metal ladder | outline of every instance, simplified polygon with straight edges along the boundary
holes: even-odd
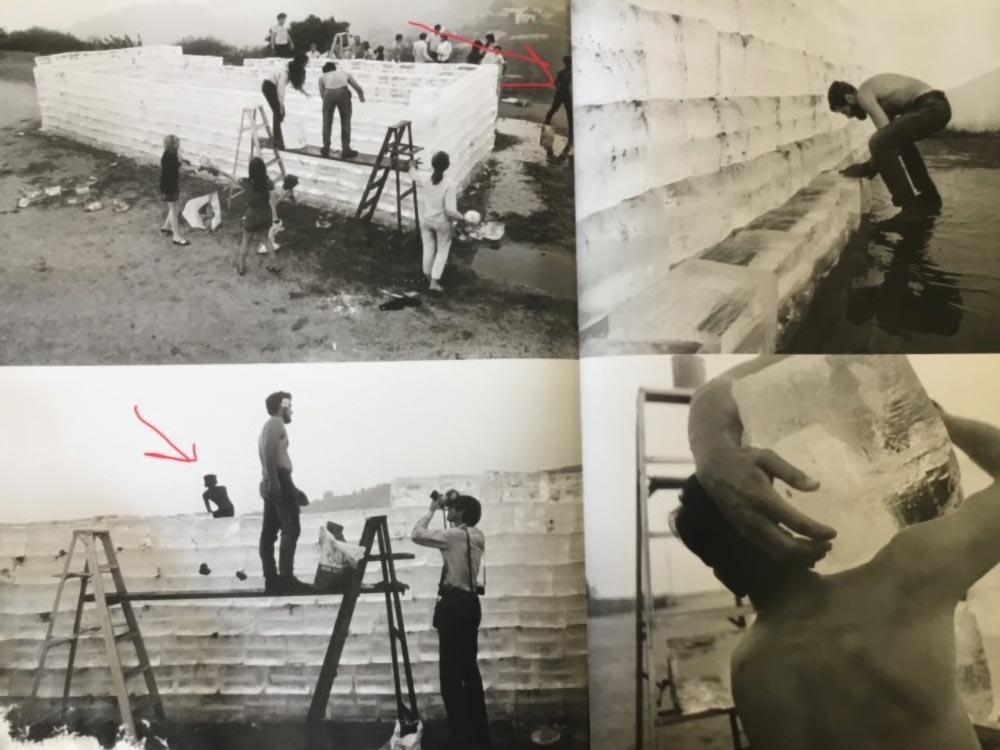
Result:
[[[261,144],[260,131],[261,127],[266,134],[268,143],[274,154],[270,160],[265,160],[265,164],[268,168],[277,163],[282,180],[287,174],[279,151],[274,144],[273,135],[262,104],[256,106],[242,109],[240,125],[232,175],[234,185],[230,187],[227,199],[227,208],[231,207],[232,200],[246,191],[240,185],[240,177],[238,173],[240,154],[244,133],[250,132],[250,150],[248,160],[263,154],[263,148]]]
[[[657,750],[655,727],[678,722],[724,715],[728,717],[734,750],[745,750],[735,709],[720,709],[685,715],[682,710],[673,660],[668,653],[666,661],[666,676],[658,677],[654,654],[654,596],[651,583],[651,569],[649,543],[651,539],[673,537],[671,532],[649,532],[649,503],[651,496],[660,491],[675,491],[683,489],[687,472],[656,475],[651,467],[688,466],[694,464],[691,457],[657,456],[648,454],[646,444],[646,409],[649,404],[689,406],[694,391],[684,389],[664,390],[640,389],[637,396],[636,437],[636,707],[635,750]],[[743,601],[735,597],[735,605],[719,613],[740,629],[746,626]]]
[[[393,553],[386,515],[367,518],[360,542],[366,553],[353,572],[339,609],[324,661],[313,695],[308,715],[309,723],[323,721],[357,601],[361,593],[384,593],[385,599],[398,716],[402,734],[407,735],[415,731],[419,722],[419,716],[400,597],[407,587],[396,578],[394,560],[413,559],[414,555],[407,553]],[[382,576],[380,581],[368,586],[362,586],[368,562],[380,562]],[[372,548],[377,541],[379,553],[372,555]]]
[[[29,709],[37,698],[45,664],[50,648],[68,644],[69,652],[62,698],[62,716],[67,713],[78,640],[88,637],[103,637],[116,700],[123,724],[132,737],[136,737],[135,722],[127,680],[141,674],[145,681],[147,693],[139,699],[150,703],[158,719],[164,719],[163,707],[136,618],[128,597],[124,581],[108,530],[74,530],[72,539],[58,586],[28,703]],[[66,581],[73,578],[81,580],[72,633],[69,637],[52,638]],[[134,648],[138,662],[136,667],[124,670],[117,644],[129,640]],[[84,604],[89,601],[94,602],[100,625],[88,628],[81,628]],[[126,625],[126,630],[116,631],[109,608],[109,598],[122,610]],[[85,558],[83,571],[75,572],[70,570],[73,557],[78,540],[84,548]],[[110,573],[114,588],[113,593],[108,594],[103,577]],[[99,547],[103,547],[106,562],[102,564],[99,559]],[[91,585],[94,592],[87,593]]]
[[[371,221],[377,207],[390,172],[395,172],[397,229],[402,234],[402,207],[403,201],[412,194],[415,225],[419,230],[419,217],[415,181],[407,190],[402,190],[400,172],[400,157],[411,159],[423,149],[413,145],[412,126],[410,121],[401,121],[395,125],[389,126],[371,172],[362,197],[354,217],[367,223]]]

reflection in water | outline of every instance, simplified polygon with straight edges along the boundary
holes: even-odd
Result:
[[[868,272],[854,280],[848,296],[847,315],[849,322],[862,325],[874,319],[888,333],[905,337],[912,333],[923,333],[950,336],[957,334],[962,319],[960,277],[941,269],[929,255],[937,217],[928,216],[888,227],[874,226],[868,249]]]
[[[804,353],[979,352],[1000,350],[1000,252],[996,252],[1000,228],[1000,211],[995,210],[1000,193],[1000,138],[945,138],[922,142],[921,148],[944,201],[941,215],[901,223],[878,220],[895,213],[884,187],[876,180],[870,215],[829,276],[819,282],[807,314],[782,344],[783,351]]]

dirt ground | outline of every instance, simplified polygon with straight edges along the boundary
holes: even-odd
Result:
[[[388,294],[421,290],[420,246],[415,234],[400,247],[393,232],[334,216],[332,229],[317,229],[318,209],[288,204],[280,209],[286,230],[278,236],[285,269],[277,278],[253,262],[243,278],[234,274],[231,258],[240,241],[243,199],[237,198],[216,234],[185,228],[191,247],[176,247],[158,232],[165,212],[157,191],[159,169],[41,132],[29,59],[7,55],[0,60],[0,241],[5,249],[0,275],[0,365],[162,364],[394,360],[412,359],[577,357],[572,159],[548,163],[537,143],[537,125],[501,119],[495,155],[459,201],[459,210],[475,209],[507,224],[507,237],[495,247],[470,240],[455,242],[442,284],[450,291],[445,297],[421,296],[421,307],[379,311]],[[182,200],[219,189],[217,183],[182,174]],[[58,185],[64,193],[17,210],[17,199],[25,192]],[[88,196],[71,206],[75,187],[93,179]],[[98,198],[104,209],[87,213],[82,204]],[[121,214],[110,209],[114,198],[131,207]]]

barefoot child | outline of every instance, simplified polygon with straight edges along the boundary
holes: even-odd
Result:
[[[179,190],[179,177],[181,164],[179,152],[180,144],[179,138],[174,135],[169,135],[164,138],[164,152],[161,158],[160,190],[162,201],[167,204],[167,214],[160,231],[163,235],[173,235],[173,244],[187,247],[191,243],[180,235],[178,212]]]
[[[271,237],[275,207],[283,198],[291,194],[298,179],[291,175],[286,177],[281,189],[276,190],[274,184],[268,176],[265,162],[259,157],[255,157],[250,160],[248,168],[248,177],[240,182],[248,194],[248,204],[247,211],[243,218],[244,228],[243,236],[234,264],[235,269],[239,275],[245,274],[247,256],[250,248],[263,243],[272,256],[272,260],[265,268],[273,273],[280,273],[281,267],[276,256],[276,250]]]

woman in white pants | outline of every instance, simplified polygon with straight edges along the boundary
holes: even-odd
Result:
[[[430,291],[443,292],[440,280],[447,262],[453,235],[452,220],[464,222],[464,217],[457,209],[457,188],[453,180],[444,176],[450,165],[450,159],[447,153],[440,151],[435,154],[430,162],[434,173],[428,178],[419,179],[417,195],[418,199],[423,250],[423,271],[428,280]]]

